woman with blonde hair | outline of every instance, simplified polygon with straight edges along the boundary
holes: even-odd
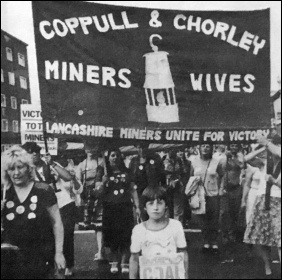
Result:
[[[1,279],[13,278],[32,279],[45,279],[49,277],[55,264],[57,269],[65,269],[65,260],[63,254],[63,236],[64,232],[56,197],[54,192],[50,186],[41,182],[35,182],[35,169],[32,156],[19,146],[14,146],[2,154],[1,161],[1,177],[4,188],[1,206],[1,215],[3,222],[3,230],[1,238],[1,243],[7,243],[17,247],[19,249],[17,259],[17,263],[10,263],[7,258],[1,258]]]

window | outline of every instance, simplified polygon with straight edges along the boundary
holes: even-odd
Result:
[[[1,108],[1,115],[2,117],[6,117],[6,108]]]
[[[20,87],[24,89],[27,89],[27,81],[25,77],[21,76],[20,77]]]
[[[4,82],[4,72],[2,68],[1,71],[1,82]]]
[[[15,133],[18,133],[19,131],[19,122],[15,120],[14,119],[12,124],[13,128],[13,132]]]
[[[18,54],[18,64],[24,67],[25,67],[25,56],[23,54],[19,53]]]
[[[12,61],[13,61],[13,53],[11,48],[6,47],[6,52],[7,60]]]
[[[1,107],[6,107],[7,106],[6,103],[6,96],[3,94],[1,94]]]
[[[1,122],[1,131],[4,132],[8,132],[8,120],[6,119],[2,119]]]
[[[15,74],[11,72],[8,72],[9,80],[9,84],[14,86],[15,84]]]
[[[16,110],[17,108],[17,98],[16,98],[12,96],[11,99],[11,108]]]
[[[22,99],[21,104],[28,104],[28,100],[24,99]]]

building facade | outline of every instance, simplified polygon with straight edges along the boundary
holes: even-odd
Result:
[[[9,34],[1,29],[1,152],[12,145],[21,143],[20,130],[20,104],[30,104],[31,101],[27,53],[27,44]]]

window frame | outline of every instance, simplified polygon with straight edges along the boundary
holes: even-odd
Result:
[[[23,54],[19,52],[18,55],[18,64],[23,67],[26,67],[26,56]],[[23,63],[21,63],[19,62],[23,61]],[[23,56],[22,57],[22,58],[19,57]]]
[[[5,108],[7,107],[7,100],[6,95],[1,93],[1,109],[2,107]],[[4,101],[2,104],[2,98],[3,96],[3,101]]]
[[[13,133],[19,133],[19,121],[17,120],[13,120],[12,123],[12,129]],[[14,129],[17,128],[16,130]]]
[[[11,96],[11,107],[13,110],[17,110],[18,108],[18,106],[17,101],[18,101],[16,97],[15,96]],[[13,108],[14,103],[15,105]]]
[[[8,72],[9,85],[15,86],[16,83],[15,78],[15,73],[13,72]],[[11,78],[13,77],[13,79],[11,82]],[[13,80],[13,84],[12,82]]]
[[[13,52],[12,48],[8,47],[6,47],[6,56],[7,60],[13,62]]]
[[[9,123],[8,119],[1,119],[1,132],[8,132],[9,130]],[[4,130],[5,124],[4,126],[4,122],[6,122],[6,126],[7,128],[8,129]]]
[[[23,76],[20,76],[20,87],[23,89],[28,89],[27,82],[27,78]]]

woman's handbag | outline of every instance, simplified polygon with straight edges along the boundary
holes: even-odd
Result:
[[[188,197],[189,203],[193,214],[201,215],[206,213],[206,203],[205,196],[206,194],[205,183],[208,170],[211,161],[210,161],[207,167],[204,179],[204,181],[203,182],[200,176],[194,176],[190,177],[189,181],[186,188],[185,193]]]

